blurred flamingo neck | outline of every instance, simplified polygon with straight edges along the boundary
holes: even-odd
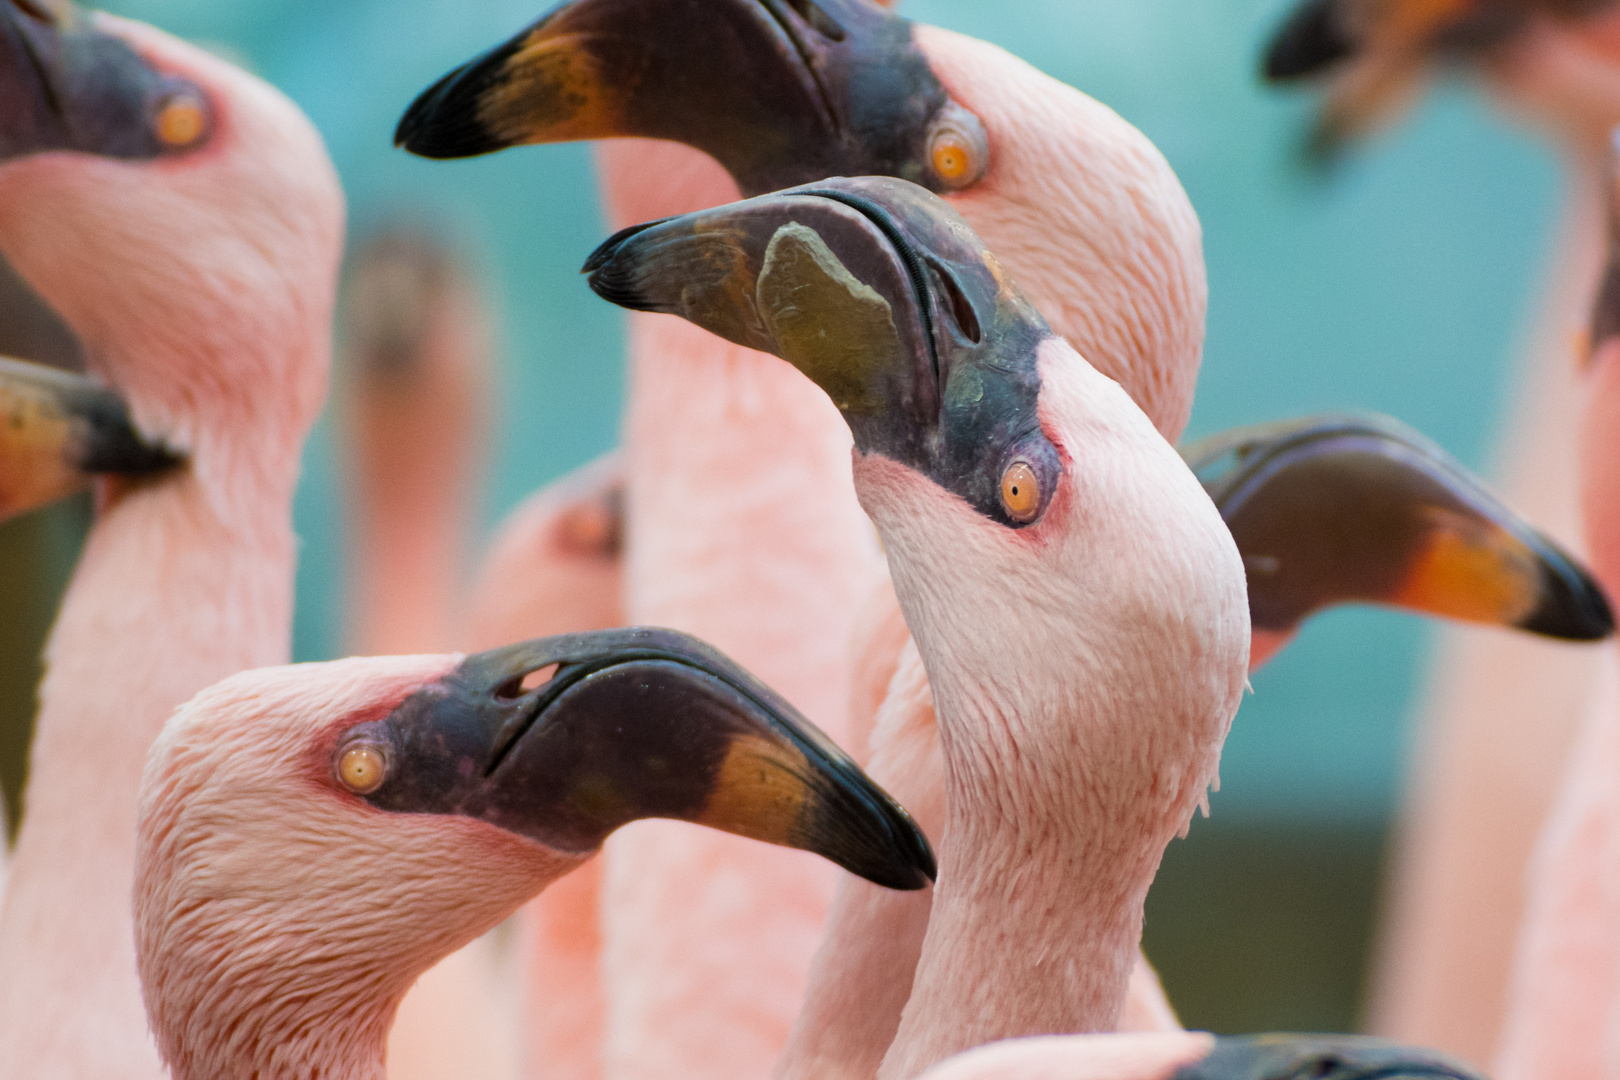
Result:
[[[201,689],[245,668],[285,663],[289,659],[295,550],[290,511],[301,441],[315,410],[301,390],[324,387],[325,347],[314,330],[289,336],[310,353],[290,356],[287,338],[255,344],[281,381],[216,394],[222,402],[214,413],[202,385],[160,400],[149,388],[190,364],[210,362],[205,351],[183,356],[162,353],[155,342],[100,361],[133,384],[127,389],[138,418],[190,450],[190,460],[170,474],[101,492],[101,506],[48,643],[26,804],[0,930],[0,1075],[36,1075],[48,1065],[67,1073],[125,1078],[163,1076],[146,1027],[135,963],[130,910],[138,791],[148,748],[173,710]],[[260,371],[241,353],[218,361],[220,373]]]
[[[242,669],[288,661],[295,543],[290,526],[290,484],[256,483],[249,469],[240,488],[225,495],[184,474],[136,488],[111,505],[94,525],[48,644],[26,805],[0,927],[0,1007],[8,1021],[0,1035],[0,1074],[25,1075],[12,1065],[50,1061],[89,1062],[82,1075],[162,1076],[146,1028],[135,967],[130,910],[137,796],[147,749],[174,708],[199,690]]]

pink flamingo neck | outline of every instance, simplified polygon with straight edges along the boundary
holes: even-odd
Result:
[[[674,317],[632,316],[625,440],[626,476],[625,612],[630,622],[672,626],[703,637],[774,686],[835,739],[843,740],[850,677],[848,647],[855,612],[880,567],[879,546],[853,494],[848,428],[821,390],[779,359],[730,345]],[[830,867],[795,853],[648,821],[613,836],[603,852],[602,927],[607,1077],[701,1075],[717,1080],[755,1080],[768,1074],[796,1015],[836,878]],[[614,227],[737,199],[736,186],[716,163],[696,151],[672,144],[622,140],[598,147],[605,202]]]
[[[178,473],[114,494],[107,492],[49,641],[26,803],[0,927],[0,1073],[22,1075],[17,1063],[73,1063],[73,1075],[152,1078],[164,1075],[147,1031],[135,966],[129,898],[132,886],[137,792],[148,747],[174,708],[197,691],[241,669],[285,662],[289,656],[295,541],[289,520],[303,425],[272,422],[226,431],[200,420],[190,439],[194,459]],[[161,371],[162,361],[144,357],[129,362]],[[75,900],[71,912],[61,911],[64,897]]]

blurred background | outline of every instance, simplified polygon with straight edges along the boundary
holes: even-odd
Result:
[[[904,14],[995,42],[1112,106],[1155,140],[1180,175],[1203,221],[1211,291],[1207,349],[1189,439],[1234,425],[1347,406],[1388,412],[1423,430],[1467,464],[1487,471],[1535,281],[1545,271],[1558,171],[1546,149],[1494,118],[1474,94],[1457,86],[1429,96],[1416,117],[1325,176],[1298,165],[1309,101],[1263,89],[1255,76],[1258,47],[1284,7],[1282,0],[903,0]],[[426,224],[464,249],[494,313],[499,391],[492,405],[490,470],[478,513],[484,532],[529,491],[615,445],[622,388],[620,313],[591,296],[576,268],[604,235],[586,147],[535,147],[471,162],[432,164],[391,149],[390,133],[406,103],[448,68],[517,31],[545,9],[541,0],[113,0],[105,6],[222,50],[287,91],[323,131],[349,194],[353,235],[402,219]],[[1146,947],[1188,1025],[1216,1030],[1347,1029],[1355,1026],[1387,841],[1400,800],[1411,710],[1423,680],[1433,630],[1410,617],[1374,610],[1325,616],[1256,678],[1227,744],[1213,815],[1172,846],[1149,903]],[[0,775],[14,820],[38,651],[88,513],[82,501],[0,527],[0,560],[27,571],[1,574]],[[294,652],[299,660],[329,659],[343,650],[342,519],[330,424],[324,421],[309,445],[296,513],[302,549]],[[74,346],[50,322],[9,320],[0,309],[0,348],[20,355],[71,358]]]

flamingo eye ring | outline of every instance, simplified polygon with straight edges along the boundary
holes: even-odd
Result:
[[[339,780],[350,791],[360,796],[374,792],[381,786],[387,775],[387,756],[380,747],[370,742],[357,742],[349,745],[341,754],[336,769]]]
[[[1020,459],[1009,464],[1001,477],[1001,499],[1008,516],[1020,524],[1031,522],[1038,516],[1042,502],[1039,478],[1029,463]]]

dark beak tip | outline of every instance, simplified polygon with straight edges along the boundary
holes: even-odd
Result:
[[[504,149],[509,144],[492,136],[478,119],[475,93],[467,90],[463,78],[466,68],[459,68],[452,71],[421,93],[408,107],[398,123],[394,133],[394,146],[421,157],[437,160],[446,160],[476,156]]]
[[[1579,569],[1572,568],[1568,574],[1548,584],[1546,599],[1519,625],[1521,629],[1544,636],[1568,641],[1591,642],[1606,640],[1614,635],[1616,628],[1612,605],[1601,585]]]

